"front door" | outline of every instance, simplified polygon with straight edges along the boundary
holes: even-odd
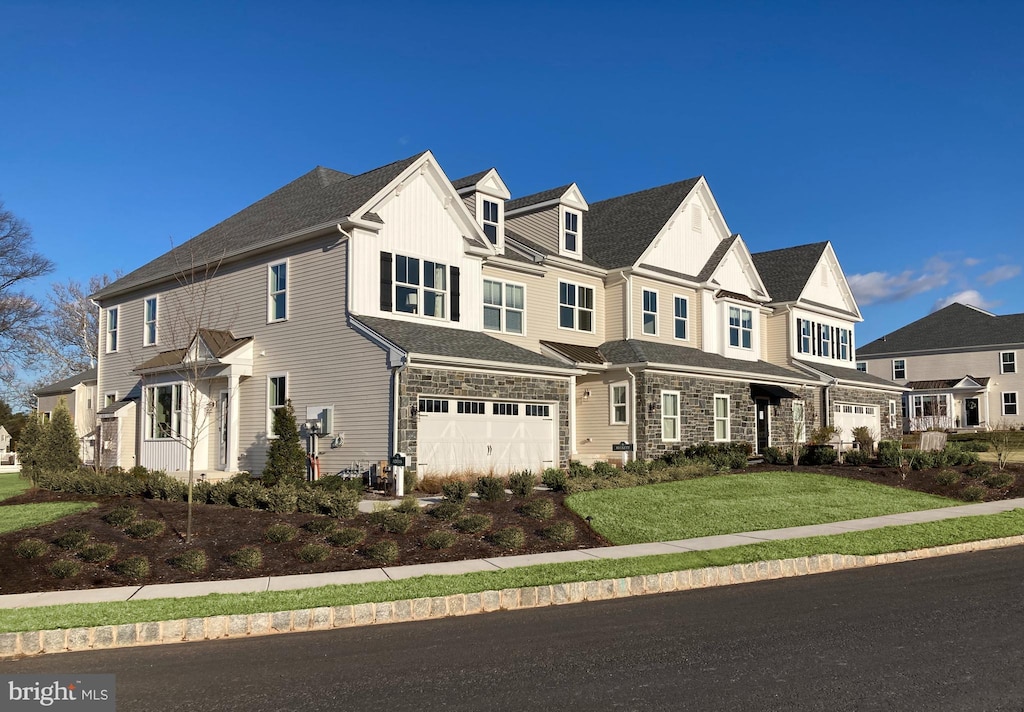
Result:
[[[964,400],[965,418],[965,427],[976,427],[980,425],[979,410],[979,398],[967,398]]]
[[[769,445],[769,401],[764,399],[755,399],[756,419],[756,430],[757,452],[762,455]]]

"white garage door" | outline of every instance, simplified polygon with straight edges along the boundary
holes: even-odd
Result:
[[[492,473],[503,475],[522,470],[530,470],[538,474],[556,463],[557,408],[555,404],[517,401],[491,401],[452,399],[420,398],[418,407],[417,470],[420,476],[465,473],[487,474]]]
[[[863,404],[836,402],[834,406],[834,413],[833,424],[841,429],[840,438],[845,445],[853,441],[853,429],[857,427],[866,426],[877,441],[881,433],[880,424],[880,412],[876,406]]]

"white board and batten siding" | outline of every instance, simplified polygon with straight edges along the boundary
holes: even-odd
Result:
[[[790,347],[795,358],[806,361],[827,364],[854,369],[857,364],[852,356],[855,352],[855,322],[850,319],[824,316],[820,313],[798,307],[794,307],[789,315],[790,341]],[[837,330],[844,329],[849,331],[851,359],[847,360],[836,358],[819,356],[813,353],[800,353],[798,344],[801,337],[800,331],[796,327],[798,319],[809,321],[822,326],[833,328]],[[811,339],[817,339],[816,330]],[[838,340],[833,346],[838,347]]]
[[[711,217],[717,207],[708,190],[705,195],[706,185],[694,189],[655,239],[643,258],[643,263],[657,265],[670,270],[694,276],[698,275],[722,240],[727,239],[730,235],[723,221]]]

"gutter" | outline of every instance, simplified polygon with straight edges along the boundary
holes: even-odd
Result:
[[[632,411],[630,421],[630,441],[634,447],[633,452],[629,455],[629,459],[637,459],[636,428],[637,415],[636,408],[637,399],[636,392],[636,375],[631,371],[629,366],[625,366],[625,371],[629,379],[630,406]]]

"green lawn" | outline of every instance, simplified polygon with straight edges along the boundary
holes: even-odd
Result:
[[[632,488],[598,490],[574,494],[567,499],[566,504],[583,517],[591,517],[591,526],[615,545],[661,541],[825,523],[964,504],[959,501],[844,478],[798,472],[766,472],[711,477]]]
[[[96,506],[95,502],[48,502],[44,503],[0,506],[0,534],[6,533],[38,526],[79,512]]]
[[[28,489],[29,485],[28,480],[21,478],[19,474],[15,473],[0,474],[0,501],[16,496]]]

